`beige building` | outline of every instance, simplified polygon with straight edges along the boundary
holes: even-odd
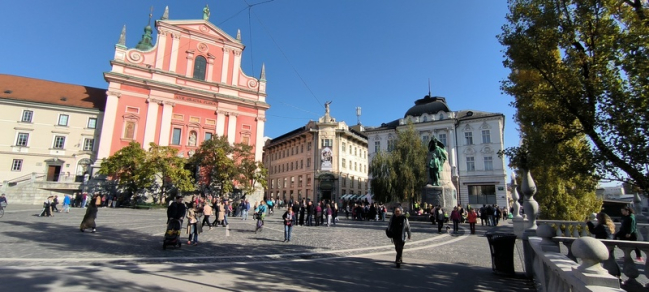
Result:
[[[269,173],[268,187],[265,193],[266,198],[270,197],[282,199],[286,201],[291,199],[298,200],[305,198],[311,200],[320,200],[324,199],[338,201],[344,194],[352,194],[363,195],[368,193],[368,165],[367,138],[359,130],[349,126],[344,122],[338,122],[330,116],[328,104],[325,115],[317,121],[311,121],[304,126],[276,138],[267,140],[264,147],[263,161]]]
[[[40,197],[35,193],[69,193],[80,189],[89,168],[96,158],[96,152],[106,96],[106,89],[101,89],[22,77],[0,74],[0,127],[4,129],[0,139],[0,174],[2,178],[2,189],[10,198],[12,194],[22,197],[13,198],[19,202],[40,203]]]

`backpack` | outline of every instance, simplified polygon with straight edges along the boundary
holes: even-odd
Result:
[[[385,230],[387,238],[388,237],[389,238],[393,238],[393,234],[389,227],[388,226]]]

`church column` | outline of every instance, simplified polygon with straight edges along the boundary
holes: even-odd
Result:
[[[265,123],[266,118],[258,118],[260,117],[256,118],[257,123],[256,130],[257,137],[256,137],[254,142],[255,144],[255,161],[261,161],[262,159],[263,145],[263,138]]]
[[[227,128],[228,134],[228,142],[231,144],[235,143],[236,134],[237,126],[237,118],[238,114],[230,113],[228,123],[228,130]]]
[[[169,145],[171,125],[171,119],[173,111],[173,107],[176,105],[172,102],[164,102],[163,105],[162,117],[160,135],[158,145],[163,146],[167,146]]]
[[[147,116],[145,126],[144,140],[142,145],[144,150],[149,150],[150,146],[150,143],[154,142],[157,125],[158,117],[158,112],[159,106],[163,101],[155,99],[149,98],[147,100],[148,105],[147,112]]]
[[[167,32],[165,31],[159,30],[158,33],[158,42],[157,46],[158,46],[156,62],[155,63],[155,68],[162,70],[164,61],[166,53],[165,55],[165,53],[167,36]]]
[[[117,114],[117,109],[119,101],[120,93],[111,91],[107,91],[107,99],[103,118],[101,136],[100,135],[99,147],[96,161],[100,163],[103,158],[107,158],[110,154],[111,146],[113,139],[114,130],[116,122]]]
[[[207,59],[208,63],[207,70],[207,81],[210,82],[214,82],[213,79],[214,62],[215,58],[213,55],[209,54]]]
[[[243,53],[239,50],[234,50],[234,55],[235,55],[232,73],[233,74],[232,81],[232,85],[234,86],[238,86],[238,82],[240,69],[241,61],[241,53]]]
[[[193,67],[194,55],[194,51],[190,50],[188,50],[187,52],[186,50],[187,56],[187,63],[185,76],[191,78],[193,74]]]
[[[224,47],[223,50],[224,54],[223,55],[221,81],[221,83],[227,83],[229,65],[230,53],[230,49]]]
[[[178,51],[180,43],[180,34],[178,33],[171,33],[172,41],[171,59],[170,60],[169,71],[172,72],[177,72],[177,65]]]
[[[222,137],[226,135],[226,133],[224,133],[225,126],[225,122],[226,116],[228,113],[223,111],[217,111],[216,131],[216,134],[220,137]]]

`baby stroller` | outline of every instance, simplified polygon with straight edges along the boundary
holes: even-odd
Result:
[[[166,250],[167,246],[178,247],[176,248],[181,248],[180,232],[181,226],[181,221],[177,219],[170,219],[164,236],[163,243],[163,247],[162,245],[163,250]]]

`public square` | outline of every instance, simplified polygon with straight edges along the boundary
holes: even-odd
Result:
[[[493,274],[488,243],[484,234],[490,227],[478,226],[477,235],[468,235],[468,226],[463,226],[458,234],[438,234],[431,224],[426,222],[411,222],[413,237],[404,250],[404,263],[400,269],[394,268],[394,247],[384,233],[387,222],[350,221],[342,218],[336,227],[294,227],[291,243],[283,243],[283,229],[280,210],[268,217],[263,231],[255,234],[253,219],[244,221],[239,218],[230,218],[228,227],[205,228],[199,236],[199,246],[183,245],[181,249],[162,249],[162,240],[166,225],[165,209],[147,210],[100,208],[97,220],[97,233],[79,232],[79,225],[86,209],[73,208],[70,213],[56,213],[54,217],[37,217],[39,206],[25,205],[10,205],[0,223],[0,262],[3,291],[281,291],[352,291],[421,289],[432,290],[441,289],[457,291],[534,291],[531,282],[520,277],[506,277]],[[519,275],[523,272],[520,245],[516,246],[514,257],[515,268]],[[506,222],[495,229],[511,233],[511,226]],[[183,240],[188,236],[183,232]]]

